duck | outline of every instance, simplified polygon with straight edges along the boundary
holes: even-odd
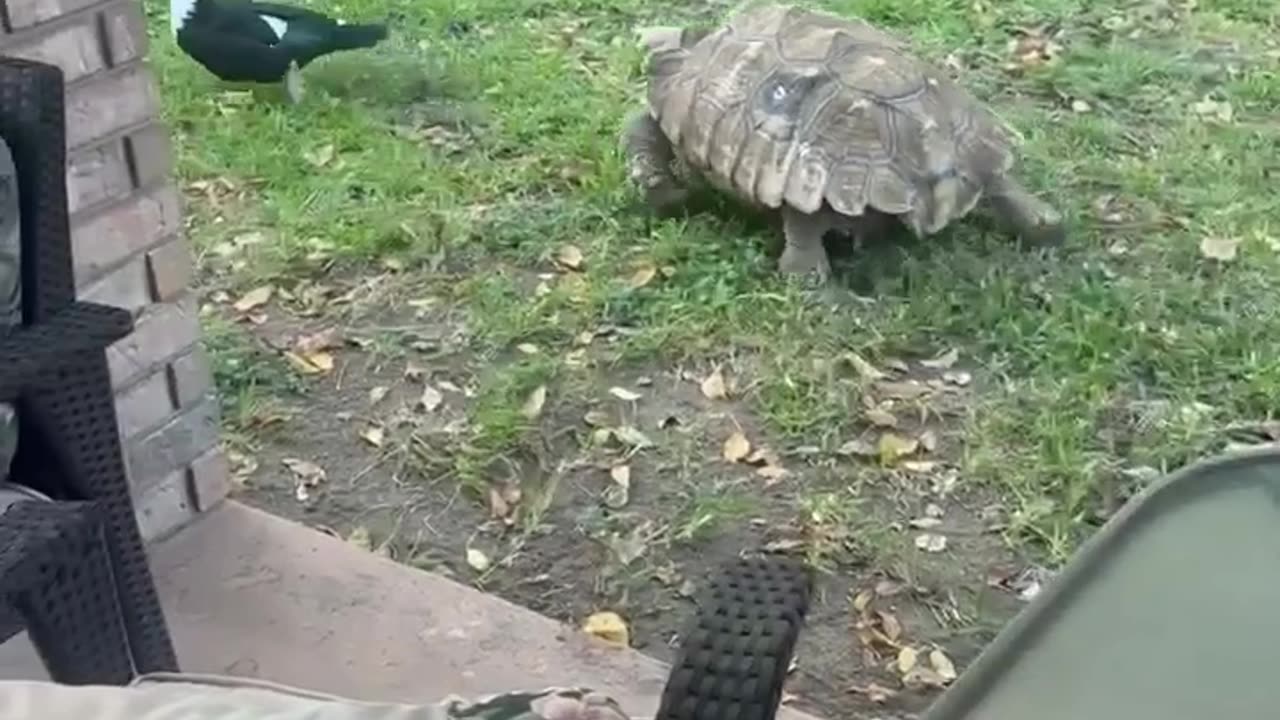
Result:
[[[304,91],[301,70],[315,59],[339,51],[372,48],[388,36],[387,26],[382,23],[350,24],[309,9],[253,0],[170,0],[170,26],[179,49],[222,81],[270,84],[282,82],[288,99],[293,103],[301,102]]]

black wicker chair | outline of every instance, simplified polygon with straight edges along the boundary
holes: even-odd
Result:
[[[125,310],[76,301],[66,195],[64,84],[61,69],[48,64],[0,57],[0,136],[10,148],[17,177],[20,230],[21,325],[0,329],[0,402],[14,403],[19,426],[18,447],[9,472],[9,482],[34,491],[8,487],[0,491],[0,642],[26,628],[54,680],[70,684],[126,683],[139,673],[178,670],[169,633],[147,562],[135,516],[120,445],[105,348],[132,330],[132,316]]]

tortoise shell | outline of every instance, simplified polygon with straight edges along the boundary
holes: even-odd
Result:
[[[686,32],[677,46],[658,50],[650,56],[648,106],[679,159],[717,186],[763,206],[777,208],[783,203],[805,213],[817,212],[825,203],[841,214],[858,217],[868,208],[900,217],[917,235],[930,234],[969,212],[980,199],[987,180],[1010,171],[1016,136],[986,107],[940,71],[914,56],[904,42],[863,21],[774,3],[739,12],[722,27],[700,36]]]

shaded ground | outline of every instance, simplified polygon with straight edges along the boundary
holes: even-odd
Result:
[[[841,280],[866,299],[838,310],[809,304],[773,274],[769,224],[722,205],[686,219],[657,222],[638,212],[615,149],[618,124],[640,95],[633,27],[695,16],[685,5],[656,3],[396,3],[397,37],[376,52],[324,61],[308,70],[310,99],[298,108],[217,84],[159,39],[153,47],[169,120],[175,127],[193,240],[201,252],[203,314],[245,500],[576,624],[601,609],[624,615],[636,646],[660,657],[691,609],[687,591],[711,566],[741,551],[801,552],[823,570],[822,597],[800,649],[793,701],[830,717],[910,715],[926,707],[948,675],[944,662],[904,673],[898,658],[939,648],[961,670],[1052,568],[1144,482],[1233,441],[1258,442],[1280,394],[1273,182],[1280,145],[1276,10],[1259,1],[1109,4],[1047,0],[1020,3],[826,2],[904,33],[1027,134],[1027,183],[1054,197],[1073,221],[1068,246],[1048,255],[1019,249],[980,216],[924,244],[898,239],[847,258]],[[388,14],[380,1],[343,2],[347,17]],[[711,19],[728,6],[707,3],[695,11]]]

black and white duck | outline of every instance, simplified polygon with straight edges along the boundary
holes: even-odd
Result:
[[[388,36],[386,24],[349,24],[308,9],[252,0],[170,0],[170,24],[179,48],[215,75],[226,82],[283,83],[289,99],[295,103],[301,100],[303,87],[300,70],[316,58],[338,51],[373,47]]]

